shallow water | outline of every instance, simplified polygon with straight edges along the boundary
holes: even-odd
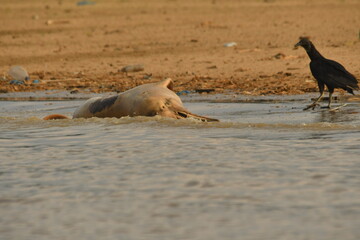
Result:
[[[221,119],[220,123],[204,123],[193,120],[178,120],[145,117],[114,119],[87,119],[42,121],[41,117],[54,113],[70,115],[82,101],[1,101],[0,113],[0,239],[203,239],[360,239],[360,103],[353,102],[336,112],[330,112],[326,110],[302,111],[302,107],[309,103],[309,96],[253,98],[216,95],[210,97],[194,95],[182,97],[186,106],[191,112]]]

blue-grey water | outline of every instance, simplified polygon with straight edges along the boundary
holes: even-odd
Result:
[[[220,123],[204,123],[193,120],[177,120],[154,117],[61,120],[49,121],[40,120],[43,116],[54,113],[70,115],[83,100],[63,101],[0,101],[0,240],[53,239],[101,240],[114,239],[190,239],[194,240],[247,239],[327,239],[358,240],[360,236],[360,103],[352,102],[334,113],[327,110],[302,111],[302,107],[311,102],[306,96],[295,98],[235,99],[228,96],[188,96],[182,97],[187,108],[195,113],[220,119]]]

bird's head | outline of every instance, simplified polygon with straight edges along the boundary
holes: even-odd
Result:
[[[309,51],[312,47],[312,43],[309,39],[309,37],[300,37],[299,39],[301,40],[296,44],[295,44],[294,48],[296,49],[300,46],[301,46],[307,51]]]

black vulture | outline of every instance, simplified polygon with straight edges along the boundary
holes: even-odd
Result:
[[[312,108],[313,109],[316,107],[323,96],[324,91],[325,84],[329,92],[329,102],[327,108],[331,108],[331,99],[335,88],[340,88],[345,90],[349,93],[354,94],[352,90],[358,90],[359,88],[357,79],[342,66],[342,65],[335,61],[327,59],[320,54],[316,49],[313,43],[306,37],[300,37],[300,41],[294,47],[302,46],[306,51],[311,61],[310,63],[310,67],[312,74],[317,81],[320,93],[320,95],[315,101],[315,102],[303,109],[306,110]]]

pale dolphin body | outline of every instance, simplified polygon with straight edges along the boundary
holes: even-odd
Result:
[[[126,116],[134,117],[135,116],[152,116],[159,115],[165,117],[178,119],[187,118],[194,118],[203,121],[217,121],[219,120],[196,115],[185,109],[181,100],[175,93],[173,90],[173,84],[172,79],[168,78],[160,82],[141,85],[117,95],[106,97],[96,97],[88,100],[76,109],[73,115],[73,118],[85,118],[98,117],[102,118],[109,117],[113,117],[120,118]]]

